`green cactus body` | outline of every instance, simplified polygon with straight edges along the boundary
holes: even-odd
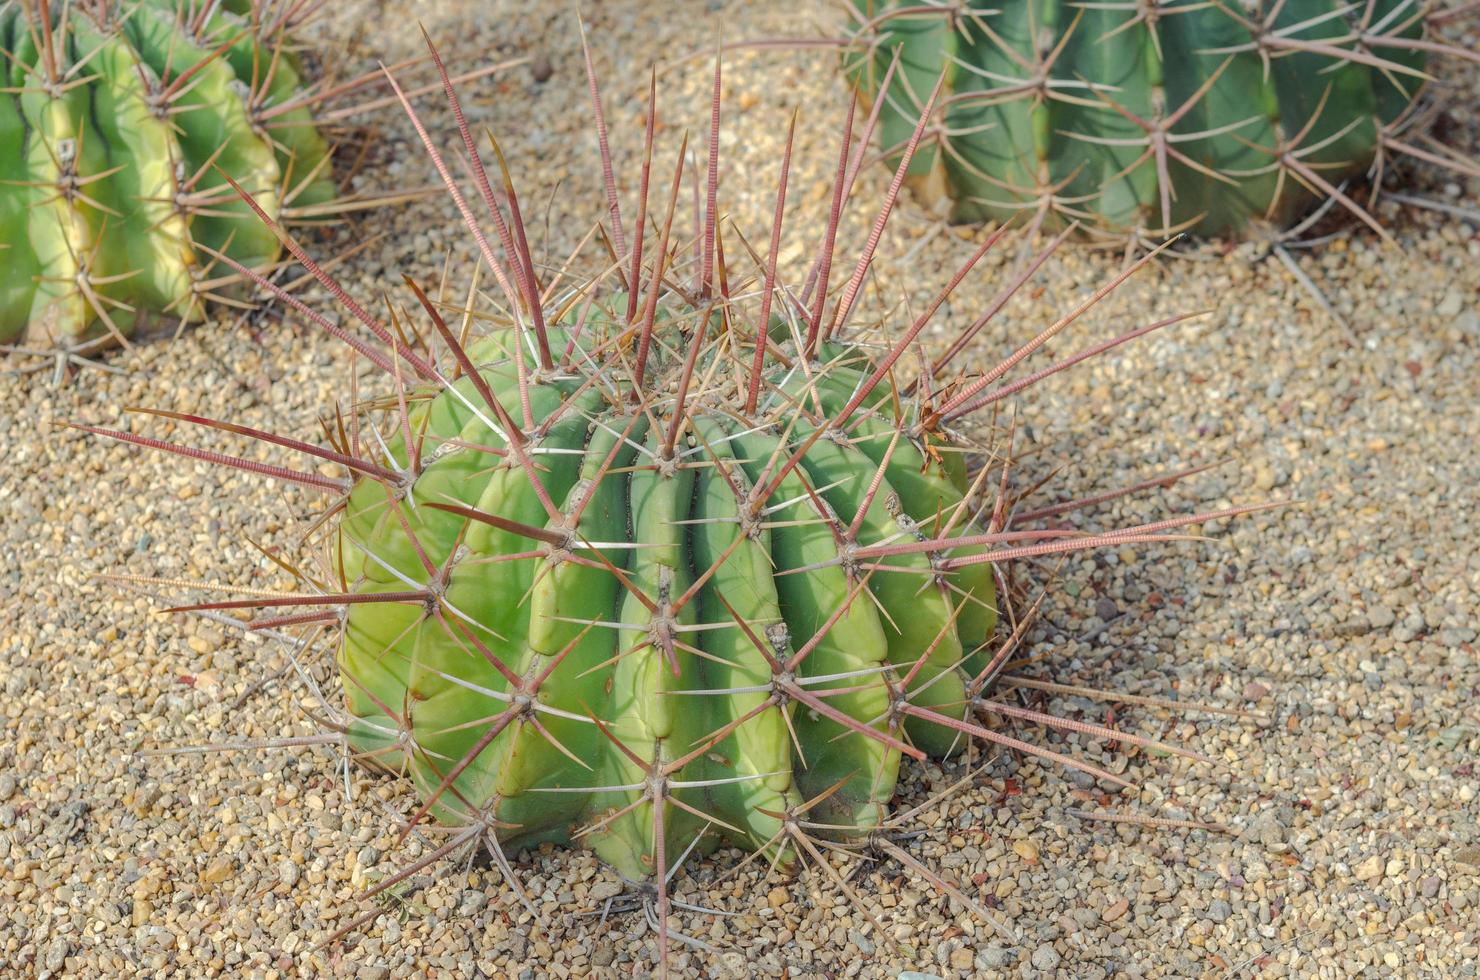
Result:
[[[200,286],[218,251],[251,268],[275,261],[281,244],[216,170],[228,173],[276,219],[289,199],[295,207],[323,204],[335,193],[326,166],[328,148],[303,107],[264,115],[295,97],[302,85],[295,58],[244,1],[200,10],[164,0],[144,0],[136,5],[52,5],[48,14],[11,3],[0,9],[0,50],[5,56],[0,106],[0,246],[5,256],[0,278],[0,343],[22,338],[33,346],[71,345],[130,336],[139,317],[151,311],[184,320],[198,319],[206,289]]]
[[[1079,220],[1090,232],[1243,235],[1254,221],[1286,226],[1348,178],[1365,173],[1394,125],[1407,115],[1424,81],[1427,6],[1388,0],[1350,6],[1327,0],[1227,4],[1198,2],[1080,4],[1059,0],[873,1],[864,4],[846,68],[867,100],[885,99],[879,122],[880,141],[896,162],[939,76],[945,75],[934,124],[910,165],[910,179],[920,195],[932,203],[947,197],[952,221],[1005,220],[1026,211],[1053,227]],[[899,63],[887,94],[878,89],[897,54]]]
[[[350,594],[339,659],[352,714],[351,745],[368,759],[409,771],[431,813],[449,824],[497,821],[506,848],[577,835],[626,876],[644,880],[692,847],[701,854],[725,840],[754,849],[775,845],[786,813],[815,798],[810,818],[863,833],[884,821],[904,745],[938,755],[952,751],[958,733],[896,712],[900,700],[960,720],[969,709],[963,656],[985,644],[995,628],[995,599],[989,565],[936,574],[931,561],[956,551],[910,552],[878,561],[847,559],[847,548],[924,537],[924,532],[979,533],[963,509],[964,484],[907,437],[879,438],[895,421],[860,408],[852,436],[815,435],[872,367],[859,348],[824,344],[811,372],[772,370],[773,393],[749,416],[734,410],[737,394],[711,381],[685,407],[671,453],[672,416],[631,400],[630,381],[613,374],[603,386],[540,370],[531,354],[520,372],[507,330],[472,349],[484,387],[512,419],[521,419],[520,376],[529,379],[525,446],[553,515],[470,376],[411,404],[406,428],[420,448],[388,440],[389,460],[415,478],[364,478],[350,491],[336,549]],[[706,343],[693,374],[710,379],[724,366],[726,346],[717,314],[708,341],[697,341],[674,308],[650,364],[653,391],[672,388],[689,344]],[[580,344],[596,351],[615,343],[624,294],[588,317]],[[794,411],[815,390],[822,414],[807,419]],[[573,336],[569,327],[551,330],[551,347],[560,351]],[[892,405],[894,394],[883,385],[868,404]],[[783,464],[810,441],[794,468]]]
[[[258,609],[247,631],[304,630],[331,640],[345,703],[320,702],[334,729],[308,739],[409,778],[419,800],[404,832],[436,819],[445,842],[370,888],[377,896],[437,861],[485,849],[512,880],[516,850],[548,843],[588,846],[641,891],[666,965],[671,876],[688,858],[730,843],[773,865],[809,861],[864,908],[830,861],[838,853],[891,855],[967,907],[976,903],[893,840],[915,809],[891,813],[904,759],[941,758],[976,743],[1034,755],[1130,790],[1128,778],[999,730],[1011,719],[1211,762],[1176,745],[1024,707],[1015,691],[1044,683],[1018,674],[1010,659],[1037,612],[1037,601],[999,631],[997,583],[1022,583],[1008,562],[1173,540],[1175,530],[1259,508],[1231,508],[1101,532],[1071,529],[1060,516],[1139,488],[1019,512],[1010,432],[967,426],[978,411],[1107,347],[1104,343],[1012,383],[1002,377],[1076,319],[1069,315],[984,373],[946,369],[986,320],[968,326],[940,359],[910,370],[933,315],[998,235],[990,237],[913,324],[855,322],[857,301],[895,201],[885,201],[845,287],[827,289],[836,240],[826,239],[804,287],[778,279],[793,130],[783,153],[767,264],[726,244],[718,199],[719,77],[717,71],[694,260],[670,237],[687,155],[678,153],[665,212],[648,197],[652,144],[645,149],[636,222],[623,226],[615,179],[607,184],[607,242],[622,261],[587,279],[574,255],[548,282],[531,256],[512,178],[497,197],[470,130],[460,126],[481,203],[465,197],[418,116],[412,117],[503,296],[470,286],[468,304],[433,300],[408,276],[418,307],[390,299],[396,321],[383,324],[295,244],[294,252],[347,312],[339,323],[307,314],[378,370],[391,393],[357,404],[321,445],[173,411],[159,414],[309,456],[315,469],[199,450],[134,433],[78,425],[90,432],[235,468],[332,495],[305,542],[313,556],[277,560],[300,574],[301,588],[179,606],[178,610]],[[455,118],[464,119],[450,78],[443,81]],[[1041,140],[1052,129],[1026,118],[1024,131]],[[480,203],[495,220],[490,235],[476,215]]]

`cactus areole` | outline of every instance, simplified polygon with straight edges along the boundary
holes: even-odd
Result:
[[[661,186],[652,186],[655,91],[651,87],[635,220],[624,222],[595,77],[587,57],[607,198],[601,226],[608,256],[585,278],[574,258],[555,274],[532,261],[517,193],[494,143],[502,184],[486,170],[445,70],[442,76],[477,195],[466,194],[410,104],[402,100],[479,251],[479,268],[459,290],[449,280],[431,296],[408,276],[383,323],[286,235],[289,250],[345,309],[337,323],[258,280],[381,372],[386,392],[326,427],[330,447],[173,411],[152,413],[308,456],[316,470],[189,448],[128,432],[84,429],[327,492],[335,502],[314,524],[328,531],[301,592],[197,603],[181,610],[258,609],[248,630],[331,629],[347,711],[324,701],[337,726],[327,735],[364,762],[409,775],[420,792],[406,834],[431,818],[457,829],[442,847],[375,886],[375,894],[462,847],[486,848],[510,876],[506,852],[542,842],[583,843],[656,897],[655,930],[666,955],[669,877],[687,858],[729,841],[773,862],[820,861],[818,847],[879,847],[928,876],[888,835],[901,759],[945,756],[976,740],[1072,766],[1124,788],[1127,779],[1001,731],[1003,718],[1160,747],[1148,738],[1026,709],[1002,693],[1029,681],[1004,672],[1024,627],[998,631],[997,575],[1014,559],[1170,540],[1174,529],[1243,511],[1188,515],[1100,534],[1042,521],[1152,484],[1016,514],[1007,485],[1011,439],[997,426],[978,448],[961,435],[970,418],[1035,382],[1182,317],[1141,326],[1012,382],[1003,378],[1136,270],[1128,269],[988,369],[962,372],[958,355],[1044,259],[1043,252],[934,361],[921,359],[920,337],[955,288],[1006,231],[991,234],[912,321],[871,323],[858,313],[860,295],[924,122],[916,130],[856,259],[844,266],[834,206],[805,280],[788,286],[777,277],[794,127],[785,140],[768,248],[738,250],[718,219],[719,71],[715,75],[705,172],[689,174],[699,205],[688,241],[674,237],[688,141]],[[870,138],[847,120],[833,200],[846,203]],[[932,876],[937,885],[979,911],[958,889]]]
[[[942,207],[955,222],[1002,220],[1025,212],[1051,227],[1078,222],[1091,234],[1164,236],[1177,232],[1238,237],[1263,224],[1282,230],[1324,201],[1340,206],[1377,228],[1367,199],[1359,203],[1349,182],[1377,176],[1391,159],[1405,155],[1474,175],[1480,168],[1427,136],[1420,97],[1440,56],[1480,57],[1436,37],[1436,26],[1473,7],[1446,8],[1429,0],[1262,0],[1228,3],[1199,0],[1136,0],[1088,4],[1057,0],[868,0],[851,7],[853,39],[844,58],[847,72],[867,101],[881,104],[880,144],[894,161],[937,84],[931,129],[909,172],[912,185],[927,203]]]
[[[51,2],[0,3],[0,344],[18,341],[31,347],[83,349],[122,342],[150,312],[184,321],[199,319],[204,303],[240,277],[217,263],[221,255],[248,267],[265,267],[277,259],[282,245],[220,175],[230,173],[274,218],[309,214],[334,198],[327,145],[313,124],[296,57],[283,42],[294,12],[241,0],[218,3],[181,3],[171,0]]]

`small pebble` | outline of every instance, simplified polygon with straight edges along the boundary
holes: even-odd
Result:
[[[1034,949],[1030,961],[1034,968],[1044,971],[1052,970],[1058,967],[1062,959],[1061,955],[1052,945],[1042,945]]]
[[[212,859],[200,876],[202,881],[208,884],[216,884],[226,881],[235,873],[235,862],[229,855],[221,855]]]

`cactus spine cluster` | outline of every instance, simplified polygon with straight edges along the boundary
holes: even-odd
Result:
[[[1136,270],[1132,267],[987,371],[962,372],[958,356],[1001,306],[989,308],[938,358],[913,371],[920,337],[955,288],[1005,232],[992,234],[913,321],[869,330],[857,324],[860,293],[927,120],[919,120],[857,260],[844,279],[835,206],[806,283],[790,288],[777,279],[793,135],[786,137],[768,252],[727,262],[717,194],[720,111],[718,68],[694,241],[674,238],[688,140],[650,207],[656,91],[651,90],[635,222],[623,221],[595,76],[587,55],[607,196],[603,228],[613,261],[595,278],[547,277],[531,258],[518,196],[498,151],[502,190],[489,178],[446,71],[441,74],[478,195],[470,201],[406,97],[396,89],[494,279],[499,302],[486,306],[474,276],[465,301],[431,297],[412,279],[386,324],[348,294],[289,236],[287,247],[349,314],[337,323],[257,280],[381,371],[389,392],[327,427],[329,447],[174,411],[152,414],[241,436],[343,468],[343,476],[175,445],[143,435],[81,426],[90,432],[251,472],[331,495],[316,567],[301,566],[302,592],[182,605],[181,611],[255,610],[249,631],[329,630],[345,695],[331,738],[362,762],[411,775],[421,799],[405,833],[431,817],[453,828],[445,844],[373,887],[378,894],[449,854],[485,848],[512,879],[508,850],[544,841],[585,844],[645,891],[666,964],[670,877],[686,858],[730,841],[777,863],[820,860],[818,839],[837,849],[876,847],[912,862],[884,833],[902,759],[946,756],[974,739],[1051,759],[1125,788],[1124,778],[1001,731],[1008,718],[1204,757],[1129,733],[1031,711],[1000,694],[1020,681],[1004,671],[1023,627],[999,636],[996,575],[1014,559],[1177,539],[1176,529],[1245,511],[1189,515],[1103,533],[1072,533],[1042,520],[1119,493],[1015,515],[1006,488],[1009,451],[966,438],[968,419],[1039,380],[1182,317],[1145,325],[1011,383],[1002,379]],[[872,134],[848,117],[833,200],[847,202]],[[974,901],[934,876],[931,880],[988,918]]]
[[[71,349],[123,340],[150,311],[184,321],[199,318],[203,302],[233,277],[214,271],[219,253],[253,269],[274,262],[282,246],[220,175],[229,172],[273,217],[323,204],[334,196],[325,143],[301,98],[301,79],[296,57],[283,43],[293,13],[270,14],[247,0],[212,3],[169,0],[50,2],[0,4],[0,314],[0,341]]]
[[[1386,235],[1347,181],[1376,176],[1391,158],[1405,154],[1475,176],[1480,169],[1425,135],[1420,100],[1440,55],[1480,57],[1436,38],[1436,26],[1474,7],[1447,9],[1428,0],[1256,0],[1248,3],[1196,0],[1137,0],[1084,4],[1058,0],[867,0],[851,7],[854,33],[845,68],[866,99],[882,104],[881,143],[895,158],[937,85],[931,133],[910,169],[915,188],[931,204],[948,203],[952,221],[1004,220],[1025,212],[1050,227],[1078,222],[1092,234],[1162,237],[1178,232],[1237,237],[1265,225],[1284,228],[1324,200],[1338,204]]]

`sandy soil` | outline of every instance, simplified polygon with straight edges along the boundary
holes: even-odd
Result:
[[[1063,467],[1044,500],[1091,493],[1202,462],[1228,462],[1176,487],[1095,511],[1102,526],[1265,498],[1300,504],[1205,529],[1212,541],[1073,559],[1031,642],[1036,674],[1066,683],[1254,711],[1264,719],[1122,706],[1114,723],[1215,756],[1216,768],[1032,729],[1028,736],[1126,774],[1140,790],[1120,797],[1027,759],[990,756],[965,790],[915,816],[906,846],[1013,925],[1008,939],[892,862],[857,869],[856,883],[885,937],[815,870],[790,883],[754,870],[727,878],[739,855],[723,851],[676,878],[679,898],[727,914],[677,913],[675,927],[709,945],[674,957],[681,976],[1474,977],[1480,957],[1480,812],[1473,762],[1480,747],[1476,622],[1480,601],[1480,398],[1480,241],[1475,223],[1437,212],[1387,207],[1398,248],[1359,232],[1299,260],[1350,321],[1339,329],[1280,266],[1251,245],[1152,267],[1094,310],[1055,351],[1062,355],[1132,324],[1200,308],[1214,311],[1193,325],[1154,335],[1029,391],[1017,406],[1021,437],[1041,471]],[[270,588],[286,584],[251,545],[291,542],[313,500],[265,481],[107,443],[62,428],[70,419],[169,436],[171,426],[121,416],[134,404],[197,412],[313,438],[319,416],[346,394],[336,346],[298,322],[206,325],[175,342],[140,345],[57,390],[38,380],[0,385],[0,685],[0,976],[645,976],[653,967],[654,937],[639,913],[601,913],[621,883],[587,853],[547,849],[518,858],[534,918],[489,869],[438,866],[380,905],[380,914],[327,950],[307,951],[366,908],[355,893],[437,842],[417,836],[396,852],[397,817],[415,806],[404,786],[336,763],[329,749],[146,756],[139,749],[310,734],[313,699],[278,642],[247,639],[215,622],[160,615],[160,604],[98,574],[121,573]],[[602,210],[574,18],[564,4],[351,4],[321,33],[349,59],[405,58],[420,42],[408,25],[419,16],[458,70],[519,55],[533,60],[475,87],[470,116],[497,131],[520,178],[540,255],[563,256]],[[821,235],[844,97],[827,54],[740,53],[726,59],[723,200],[753,242],[765,235],[779,148],[790,110],[802,109],[786,271],[798,276]],[[662,59],[659,159],[671,160],[683,128],[705,126],[708,65],[679,56],[725,40],[807,30],[780,4],[595,4],[587,14],[626,195],[633,189],[646,65]],[[373,217],[314,247],[328,252],[379,230],[387,236],[341,268],[346,286],[371,300],[403,270],[435,277],[450,249],[454,283],[473,251],[448,201],[438,198]],[[966,256],[974,230],[943,232],[912,205],[901,209],[884,240],[868,307],[920,306]],[[983,335],[970,357],[989,364],[1118,271],[1120,257],[1076,249],[1056,258]],[[387,109],[363,187],[422,186],[434,179],[407,123]],[[939,317],[942,331],[960,328],[1003,285],[1018,255],[1010,247],[967,280]],[[889,175],[865,172],[840,238],[855,255]],[[963,762],[913,768],[900,807],[922,803],[970,771]],[[1419,170],[1414,192],[1473,210],[1480,190]],[[1455,114],[1457,138],[1475,152],[1480,75],[1454,76],[1469,98]],[[1227,831],[1111,823],[1084,813],[1180,817]],[[1104,722],[1106,703],[1056,695],[1043,703],[1068,716]],[[422,99],[437,140],[451,145],[448,114]],[[332,671],[319,661],[311,673],[333,696]]]

